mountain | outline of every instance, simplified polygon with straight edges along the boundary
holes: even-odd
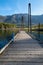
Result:
[[[43,24],[43,15],[36,15],[32,16],[32,23],[35,24],[39,24],[37,23]]]
[[[1,16],[0,14],[0,22],[4,22],[4,21],[6,18],[6,16]]]
[[[11,23],[17,24],[17,25],[21,24],[21,19],[23,15],[23,20],[25,25],[28,25],[28,15],[26,14],[13,14],[15,15],[3,16],[0,15],[0,22]],[[31,18],[32,24],[38,24],[40,22],[42,25],[43,23],[43,15],[32,15]]]

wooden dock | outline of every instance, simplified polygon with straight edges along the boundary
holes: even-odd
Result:
[[[0,56],[0,65],[43,65],[43,49],[39,44],[37,40],[36,42],[36,40],[31,38],[25,31],[21,31],[18,33],[17,34],[14,38],[14,42],[11,43]]]

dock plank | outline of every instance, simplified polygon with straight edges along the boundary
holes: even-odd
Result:
[[[43,48],[39,45],[38,41],[34,39],[24,31],[21,31],[18,33],[17,34],[14,38],[14,42],[11,43],[0,56],[0,65],[43,65]]]

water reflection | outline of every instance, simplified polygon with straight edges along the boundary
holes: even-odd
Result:
[[[0,31],[0,49],[4,47],[13,37],[14,35],[13,31],[12,31],[6,30],[8,31],[4,30],[2,31],[1,29]]]
[[[38,41],[43,43],[43,31],[32,31],[32,33]]]

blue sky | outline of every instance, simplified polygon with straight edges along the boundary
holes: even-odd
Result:
[[[31,5],[31,11],[32,15],[39,15],[43,14],[43,0],[0,0],[0,15],[10,15],[20,13],[28,13],[28,4],[30,1]]]

